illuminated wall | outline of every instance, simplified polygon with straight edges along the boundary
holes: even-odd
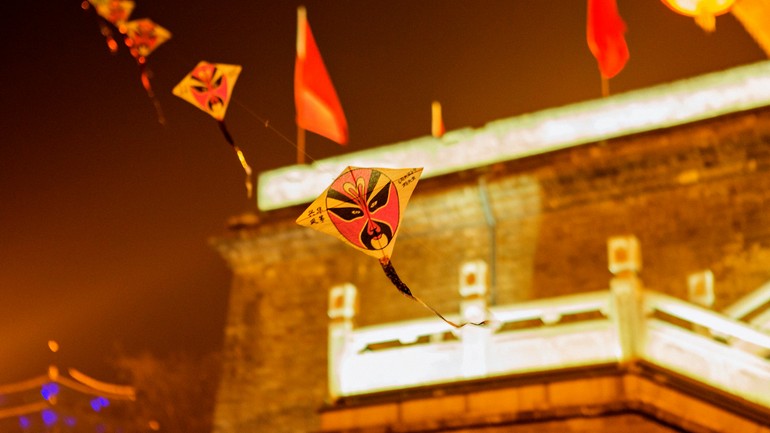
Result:
[[[760,103],[723,107],[704,116],[607,135],[591,135],[565,145],[550,144],[540,151],[513,155],[422,179],[412,198],[392,260],[412,291],[442,312],[458,311],[457,283],[460,263],[481,258],[489,263],[493,284],[491,303],[507,304],[525,300],[601,290],[608,288],[606,238],[620,234],[636,234],[644,248],[644,261],[641,278],[648,287],[686,300],[688,274],[711,268],[715,283],[714,309],[722,310],[770,279],[770,123],[770,111]],[[426,310],[398,293],[384,276],[376,260],[359,253],[328,236],[297,226],[293,221],[305,207],[288,201],[254,221],[246,218],[229,235],[212,241],[234,271],[225,344],[225,369],[215,421],[217,433],[319,431],[317,410],[327,397],[327,298],[330,287],[350,282],[359,289],[358,325],[370,325],[429,316]],[[472,136],[504,136],[532,119],[554,125],[562,118],[537,115],[494,123]],[[734,89],[701,93],[688,82],[696,100],[682,94],[689,107],[714,107],[714,93],[731,100],[741,99]],[[601,108],[593,115],[570,108],[552,112],[602,126],[606,107],[614,101],[585,104]],[[425,150],[428,155],[442,145],[427,137],[393,149]],[[630,96],[621,97],[630,113],[655,113],[649,100],[636,104]],[[323,161],[311,167],[279,170],[268,176],[295,176],[323,169]],[[321,181],[299,188],[313,197],[327,184]],[[735,83],[757,83],[742,68]],[[660,101],[673,100],[670,92],[654,92]]]

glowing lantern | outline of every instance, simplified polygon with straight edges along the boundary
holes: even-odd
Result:
[[[661,1],[674,11],[683,15],[694,17],[697,24],[707,32],[712,32],[715,28],[715,17],[729,12],[736,0],[663,0]]]

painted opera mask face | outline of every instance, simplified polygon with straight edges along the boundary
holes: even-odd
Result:
[[[191,74],[196,83],[191,86],[194,97],[198,104],[205,109],[213,113],[223,111],[228,97],[228,91],[227,78],[225,74],[215,66],[211,64],[205,64],[196,68]]]
[[[378,170],[360,168],[349,171],[338,177],[327,192],[326,205],[330,220],[341,234],[354,245],[360,248],[370,250],[382,250],[393,240],[393,234],[398,230],[399,214],[399,200],[396,188],[391,179]]]

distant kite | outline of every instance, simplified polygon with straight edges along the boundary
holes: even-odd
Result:
[[[212,116],[217,122],[224,137],[234,150],[246,174],[246,185],[248,198],[252,198],[253,186],[251,178],[252,170],[246,161],[242,151],[235,143],[226,127],[224,120],[226,111],[230,101],[233,88],[242,68],[240,65],[233,65],[216,63],[212,64],[202,60],[173,90],[173,94],[187,101]]]
[[[171,33],[166,29],[149,19],[145,18],[127,22],[123,25],[125,32],[125,42],[131,54],[136,60],[140,70],[141,81],[143,86],[154,105],[158,116],[158,121],[162,124],[166,123],[159,103],[152,89],[147,66],[147,57],[157,48],[166,41],[171,38]]]
[[[118,51],[118,44],[108,23],[116,27],[121,33],[125,33],[123,25],[129,18],[135,6],[135,2],[130,0],[87,0],[82,2],[81,7],[85,10],[92,8],[100,18],[97,22],[100,28],[100,31],[105,38],[110,52],[114,54]]]

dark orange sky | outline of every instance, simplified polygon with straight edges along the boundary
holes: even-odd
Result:
[[[230,277],[227,267],[207,243],[207,238],[223,233],[227,217],[255,208],[245,197],[241,168],[212,118],[171,94],[171,88],[201,60],[244,65],[226,121],[233,136],[257,171],[293,164],[296,149],[261,124],[254,113],[293,140],[295,133],[292,83],[297,1],[262,1],[138,0],[132,18],[151,18],[175,35],[148,58],[154,85],[168,122],[162,127],[140,83],[137,66],[125,49],[110,56],[91,11],[82,11],[79,0],[51,0],[42,2],[3,2],[3,108],[0,153],[0,384],[43,373],[48,362],[46,343],[52,337],[61,343],[60,363],[109,380],[105,358],[117,343],[129,350],[208,352],[221,346]],[[347,115],[351,143],[345,148],[309,133],[308,152],[315,159],[430,134],[430,101],[441,100],[447,129],[483,125],[489,121],[600,96],[598,69],[585,43],[585,2],[581,0],[417,1],[304,1],[313,32]],[[619,9],[628,25],[629,64],[611,83],[613,94],[765,59],[764,54],[731,14],[717,18],[717,32],[706,35],[691,19],[674,14],[657,0],[619,0]]]

